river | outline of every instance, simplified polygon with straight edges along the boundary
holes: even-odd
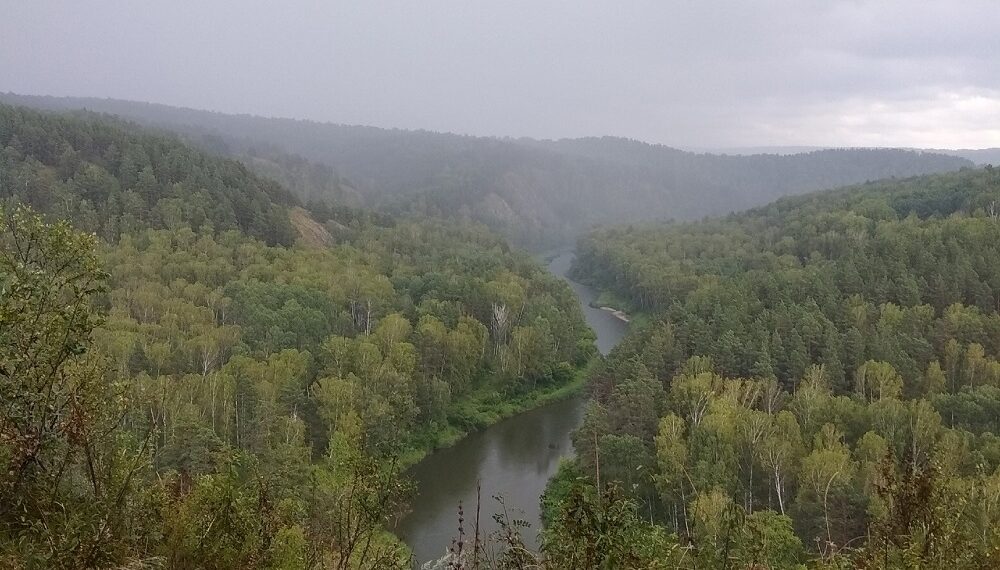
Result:
[[[535,547],[540,524],[539,497],[557,468],[561,458],[572,454],[571,433],[581,423],[585,402],[583,396],[575,396],[512,417],[463,439],[453,446],[433,453],[412,468],[409,473],[416,485],[417,493],[411,504],[412,512],[400,522],[396,532],[412,549],[418,563],[440,558],[457,534],[458,520],[457,510],[460,502],[465,506],[466,530],[471,535],[475,513],[477,482],[481,482],[482,512],[480,519],[483,532],[495,530],[491,515],[500,508],[493,495],[502,495],[512,518],[526,520],[532,527],[523,531],[525,542]],[[627,332],[629,326],[609,312],[589,306],[596,297],[596,292],[587,286],[569,280],[566,275],[572,262],[573,254],[565,253],[552,258],[547,267],[554,274],[567,280],[579,299],[586,321],[596,334],[596,344],[602,354],[607,354]]]

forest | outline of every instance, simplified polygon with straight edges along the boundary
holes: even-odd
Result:
[[[830,149],[792,155],[763,154],[744,156],[697,153],[615,137],[546,140],[482,137],[225,114],[160,105],[108,99],[62,98],[0,94],[0,101],[45,109],[106,112],[146,125],[181,132],[187,143],[240,161],[258,173],[278,179],[304,202],[333,202],[339,205],[366,206],[383,212],[482,223],[506,237],[512,244],[537,251],[571,246],[578,235],[598,225],[666,218],[688,220],[759,206],[783,196],[875,180],[957,170],[974,164],[968,159],[936,153],[891,149]]]
[[[326,204],[307,211],[292,192],[235,162],[192,148],[177,137],[106,117],[59,115],[0,105],[0,424],[0,568],[409,568],[408,549],[386,530],[405,511],[409,488],[401,469],[424,453],[533,404],[535,398],[580,386],[581,371],[594,354],[593,338],[567,285],[481,226],[399,218]]]
[[[992,568],[1000,562],[1000,276],[1000,173],[991,167],[877,182],[791,197],[741,213],[693,222],[638,223],[595,230],[579,240],[573,273],[634,316],[635,329],[608,357],[600,359],[571,288],[483,224],[398,210],[370,210],[335,170],[264,146],[247,163],[190,145],[190,138],[94,113],[59,114],[0,104],[0,463],[0,568],[402,569],[411,567],[409,550],[390,531],[413,493],[404,470],[424,454],[546,399],[586,387],[591,402],[573,440],[577,458],[565,461],[541,500],[545,522],[537,550],[525,546],[526,525],[504,511],[493,515],[501,531],[484,537],[460,514],[449,554],[433,568],[574,570],[581,568]],[[576,142],[583,155],[609,142]]]
[[[0,1],[0,570],[999,570],[1000,564],[1000,40],[997,0],[670,1],[612,2],[328,0]]]
[[[598,230],[579,241],[576,276],[605,290],[645,323],[594,370],[589,387],[592,399],[584,423],[575,436],[576,457],[549,487],[550,505],[582,492],[573,488],[583,479],[592,497],[615,491],[635,518],[647,519],[637,541],[666,549],[635,567],[993,568],[1000,564],[1000,439],[997,435],[1000,406],[1000,218],[1000,171],[990,168],[872,183],[780,200],[748,212],[694,223],[647,224]]]

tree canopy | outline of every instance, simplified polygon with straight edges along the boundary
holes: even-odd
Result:
[[[613,293],[647,324],[629,336],[593,374],[591,407],[576,439],[579,467],[591,482],[617,482],[656,528],[693,545],[694,566],[718,567],[768,559],[768,568],[808,563],[817,567],[993,567],[1000,539],[992,495],[1000,469],[995,420],[1000,373],[1000,275],[995,260],[1000,252],[1000,222],[996,214],[1000,175],[990,167],[951,174],[873,183],[782,200],[745,213],[699,222],[609,228],[595,232],[580,242],[574,275]]]
[[[166,135],[108,118],[52,115],[0,105],[0,195],[5,213],[0,224],[0,463],[0,566],[66,568],[156,565],[172,568],[408,568],[407,550],[386,530],[404,509],[409,487],[401,471],[407,461],[461,432],[484,427],[512,403],[565,386],[595,350],[572,290],[530,258],[480,226],[401,220],[336,206],[309,213],[280,185],[259,177],[238,163],[208,155]]]
[[[973,166],[969,160],[941,154],[894,149],[833,149],[790,155],[731,156],[692,152],[615,137],[595,137],[557,141],[463,136],[452,134],[231,115],[127,101],[19,96],[7,94],[0,97],[16,104],[63,110],[86,109],[118,115],[138,122],[179,131],[196,145],[240,159],[250,167],[281,180],[306,203],[333,196],[340,205],[363,205],[391,213],[479,222],[506,236],[512,243],[538,250],[556,246],[564,247],[597,224],[627,223],[653,219],[693,219],[760,205],[783,196],[885,178],[950,171]]]

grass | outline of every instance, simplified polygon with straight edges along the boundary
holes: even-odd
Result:
[[[602,290],[599,294],[595,301],[590,304],[596,308],[605,307],[610,307],[616,309],[622,310],[626,312],[630,312],[630,303],[624,298],[610,291]]]

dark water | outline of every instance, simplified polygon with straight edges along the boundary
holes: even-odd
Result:
[[[578,396],[536,409],[505,420],[481,432],[470,435],[452,447],[434,453],[412,468],[410,473],[417,486],[417,495],[411,503],[412,511],[399,525],[396,532],[413,550],[418,564],[441,557],[458,531],[457,509],[460,501],[465,507],[466,531],[471,533],[475,512],[477,481],[481,482],[482,513],[480,518],[482,533],[496,529],[491,517],[501,506],[491,497],[503,495],[510,516],[528,521],[532,527],[524,531],[525,541],[534,546],[539,528],[539,497],[558,466],[560,458],[573,454],[569,436],[582,420],[584,400]],[[596,332],[598,349],[605,354],[627,333],[627,324],[605,311],[588,307],[597,294],[586,286],[569,281],[579,298],[588,324]],[[572,261],[572,254],[567,253],[554,258],[548,266],[552,273],[564,278]]]
[[[549,271],[567,280],[580,301],[586,322],[596,334],[596,345],[602,354],[607,354],[614,346],[618,344],[628,331],[628,324],[619,319],[607,311],[592,307],[589,304],[595,300],[598,293],[589,287],[570,280],[566,275],[569,270],[574,257],[572,253],[565,253],[551,260],[548,265]]]

